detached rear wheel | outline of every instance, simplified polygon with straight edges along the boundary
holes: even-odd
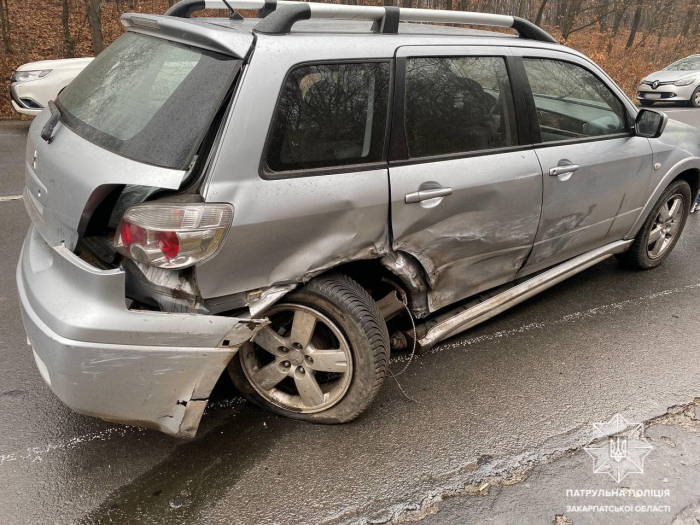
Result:
[[[682,232],[689,214],[691,203],[691,189],[686,181],[680,180],[671,184],[662,195],[647,219],[628,252],[622,254],[621,258],[632,266],[644,270],[657,267],[666,259],[671,252]]]
[[[297,419],[321,423],[343,423],[355,418],[366,409],[378,392],[383,382],[389,358],[389,339],[385,323],[374,301],[362,287],[347,276],[337,274],[316,278],[300,290],[289,295],[284,303],[276,305],[267,312],[271,324],[260,331],[252,341],[243,346],[227,368],[235,385],[247,399],[272,412]]]

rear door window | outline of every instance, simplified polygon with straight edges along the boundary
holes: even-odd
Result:
[[[535,59],[527,58],[523,60],[533,96],[542,137],[542,142],[551,142],[614,135],[627,132],[626,111],[623,104],[602,81],[589,71],[578,65],[568,62],[551,59]]]
[[[288,76],[284,84],[271,129],[266,156],[266,169],[275,172],[328,168],[377,162],[382,161],[386,128],[389,91],[390,67],[389,62],[368,62],[307,65],[296,68]]]
[[[137,161],[170,168],[187,169],[197,149],[232,83],[240,65],[240,60],[161,39],[133,33],[125,33],[93,61],[86,68],[59,96],[58,104],[63,114],[64,124],[83,137],[101,147]]]
[[[406,67],[405,121],[409,158],[415,158],[472,152],[514,146],[518,144],[515,113],[511,87],[504,57],[429,57],[408,59]]]

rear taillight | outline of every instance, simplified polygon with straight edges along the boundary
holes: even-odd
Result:
[[[125,213],[119,225],[116,236],[115,249],[120,253],[138,262],[162,268],[183,268],[203,261],[212,256],[221,244],[232,222],[233,212],[229,205],[221,204],[208,204],[146,203],[131,207]]]

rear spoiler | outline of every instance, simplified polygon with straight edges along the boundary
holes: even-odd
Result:
[[[251,51],[254,39],[251,34],[222,27],[204,22],[207,19],[191,20],[169,16],[134,13],[127,13],[121,16],[121,21],[128,31],[149,35],[192,46],[241,59],[245,59]]]

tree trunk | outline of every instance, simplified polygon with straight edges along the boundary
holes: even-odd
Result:
[[[453,0],[445,0],[445,9],[448,10],[453,10]]]
[[[635,12],[632,26],[629,38],[626,44],[625,49],[629,49],[633,45],[640,25],[642,14],[642,4],[643,0],[637,0],[637,6]]]
[[[97,55],[104,49],[104,40],[102,30],[100,2],[102,0],[84,0],[86,7],[89,27],[91,33],[92,45],[94,54]]]
[[[69,5],[68,0],[63,0],[62,15],[62,23],[64,36],[65,54],[66,58],[72,58],[74,55],[74,43],[70,32],[69,19]]]
[[[657,40],[652,63],[656,67],[660,57],[659,53],[663,39],[668,28],[672,12],[674,12],[675,4],[675,0],[671,0],[665,5],[663,5],[663,13],[661,22],[661,26],[657,28]]]
[[[12,51],[10,36],[9,11],[7,1],[9,0],[0,0],[0,25],[5,53],[10,54]]]
[[[580,11],[581,5],[581,0],[570,0],[566,3],[564,12],[561,17],[559,24],[562,35],[562,39],[566,42],[571,31],[573,29],[574,23]]]
[[[688,10],[685,17],[685,21],[674,50],[677,54],[682,47],[689,32],[693,24],[698,13],[698,9],[696,5],[692,5]]]
[[[535,25],[541,25],[544,13],[547,3],[548,0],[542,0],[538,9],[535,21]]]
[[[616,37],[618,33],[625,13],[628,7],[628,0],[625,0],[621,5],[617,5],[613,19],[612,31],[608,42],[607,51],[609,55],[612,51],[614,38]]]
[[[528,0],[520,0],[520,2],[518,16],[522,18],[526,18],[527,16]]]

